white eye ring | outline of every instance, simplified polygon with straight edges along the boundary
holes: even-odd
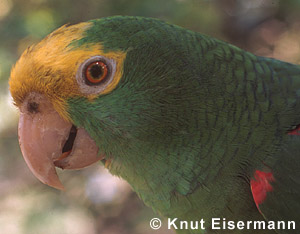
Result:
[[[99,56],[94,56],[86,60],[80,65],[76,74],[76,79],[79,86],[80,91],[85,94],[98,94],[105,90],[105,89],[112,81],[116,71],[116,64],[115,60],[106,58],[107,57]],[[86,78],[86,70],[91,63],[98,62],[98,61],[103,62],[107,67],[107,77],[102,81],[98,83],[100,84],[91,84]]]

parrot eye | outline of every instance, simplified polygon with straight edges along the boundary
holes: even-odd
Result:
[[[98,84],[103,81],[107,77],[108,73],[108,68],[107,66],[104,62],[100,61],[97,61],[90,63],[85,70],[85,78],[88,85],[89,83],[92,85]]]
[[[80,65],[76,75],[77,82],[82,92],[86,94],[95,94],[100,93],[105,90],[106,87],[110,84],[113,79],[115,73],[116,67],[116,63],[113,59],[109,59],[102,56],[95,56],[90,58],[85,61]]]

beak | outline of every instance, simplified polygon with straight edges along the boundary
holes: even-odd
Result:
[[[20,113],[19,126],[18,130],[20,147],[24,158],[28,166],[34,175],[42,182],[57,189],[65,189],[60,181],[56,172],[55,166],[65,169],[80,169],[90,165],[104,158],[104,155],[99,155],[99,150],[95,142],[83,128],[77,128],[71,123],[66,121],[57,113],[52,104],[44,95],[37,93],[30,93],[25,100],[20,108]]]

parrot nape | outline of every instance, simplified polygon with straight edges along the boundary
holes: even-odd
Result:
[[[155,19],[139,17],[115,16],[62,27],[53,32],[37,44],[30,47],[26,50],[12,69],[9,84],[14,103],[20,109],[19,138],[21,150],[27,164],[35,176],[44,183],[59,189],[64,188],[57,176],[55,167],[66,169],[80,169],[98,161],[102,162],[111,173],[127,180],[143,202],[165,217],[186,221],[205,220],[205,230],[178,230],[179,233],[255,233],[293,233],[297,231],[280,228],[261,230],[246,229],[220,230],[214,229],[212,218],[230,221],[293,221],[299,226],[300,207],[300,66],[269,58],[256,56],[225,42]]]

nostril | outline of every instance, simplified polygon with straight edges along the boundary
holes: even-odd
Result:
[[[31,101],[33,102],[28,102],[27,108],[30,113],[35,113],[39,112],[39,104],[37,102]]]

